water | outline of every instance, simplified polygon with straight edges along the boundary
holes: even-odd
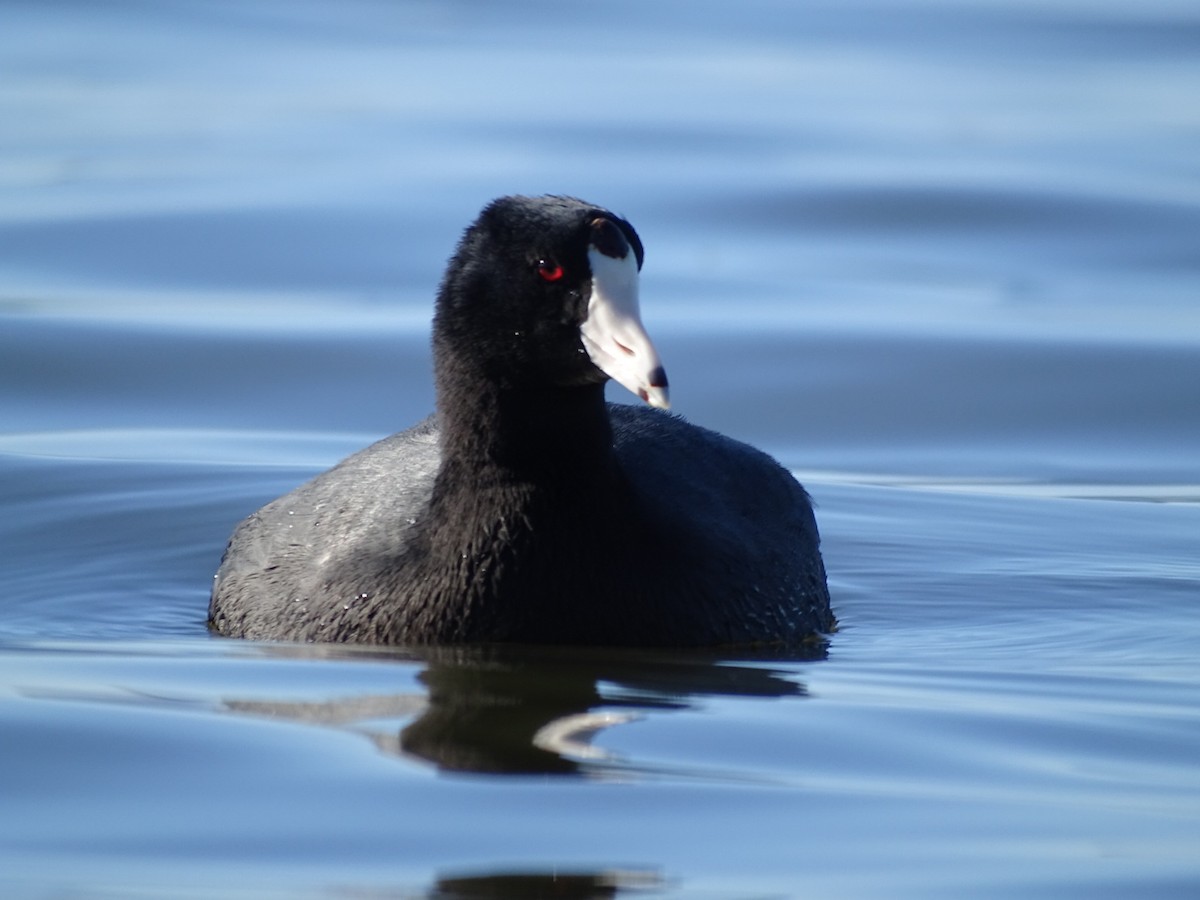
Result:
[[[1199,18],[1191,4],[1082,2],[614,3],[568,9],[532,3],[360,3],[8,3],[0,13],[0,711],[0,890],[7,896],[135,896],[1194,897],[1200,888],[1200,315]],[[386,652],[215,641],[203,629],[208,585],[230,528],[243,515],[366,442],[417,420],[431,408],[427,325],[432,292],[457,234],[489,197],[514,192],[574,192],[629,215],[648,246],[642,303],[684,416],[769,449],[797,472],[816,498],[840,631],[819,659],[732,659],[703,654],[531,649]]]

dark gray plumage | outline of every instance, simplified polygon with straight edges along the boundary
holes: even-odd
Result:
[[[509,198],[489,204],[461,241],[440,288],[434,327],[437,416],[361,451],[244,520],[233,534],[214,585],[209,624],[217,633],[246,638],[398,644],[496,641],[576,644],[709,646],[766,643],[793,644],[834,627],[811,502],[793,477],[764,453],[660,411],[605,403],[602,388],[610,374],[657,406],[666,404],[666,376],[636,314],[636,278],[643,251],[632,226],[610,212],[571,198]]]

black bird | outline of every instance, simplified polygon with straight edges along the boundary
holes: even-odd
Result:
[[[389,644],[506,642],[641,646],[792,645],[835,628],[809,495],[784,468],[760,451],[656,409],[605,403],[604,384],[611,376],[653,407],[668,407],[667,377],[639,316],[637,289],[644,248],[631,224],[611,212],[571,197],[513,197],[495,200],[464,233],[440,285],[433,327],[436,414],[408,430],[379,441],[253,514],[236,528],[215,579],[208,624],[216,633],[242,638]]]

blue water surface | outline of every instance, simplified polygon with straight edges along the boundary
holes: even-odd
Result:
[[[434,2],[63,2],[0,6],[0,894],[6,897],[1196,897],[1200,888],[1200,61],[1200,13],[1192,3],[1041,0],[567,4]],[[645,241],[642,307],[684,417],[770,450],[814,495],[840,631],[812,658],[524,647],[378,650],[227,642],[205,633],[207,593],[226,538],[239,518],[371,440],[415,422],[432,408],[428,317],[440,271],[461,230],[490,197],[510,193],[572,193],[627,214]]]

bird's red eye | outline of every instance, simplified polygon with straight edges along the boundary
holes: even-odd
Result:
[[[543,260],[538,260],[537,267],[538,274],[546,281],[551,282],[560,280],[564,274],[563,267],[552,260]]]

